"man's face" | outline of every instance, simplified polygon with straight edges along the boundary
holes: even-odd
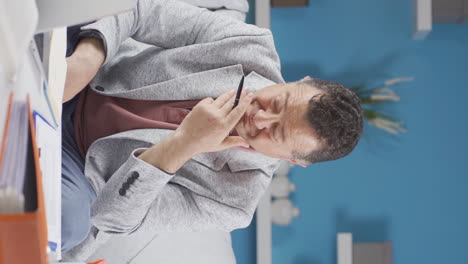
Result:
[[[250,145],[254,149],[258,152],[271,157],[283,159],[291,159],[293,150],[304,154],[319,148],[319,141],[313,130],[307,123],[305,116],[309,100],[313,96],[320,93],[320,90],[302,86],[294,83],[289,84],[281,84],[269,86],[255,92],[254,97],[246,112],[239,122],[235,127],[237,134],[245,139]]]

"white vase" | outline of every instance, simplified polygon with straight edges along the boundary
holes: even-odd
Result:
[[[286,198],[288,197],[290,192],[292,192],[296,190],[296,188],[295,184],[291,183],[287,177],[283,176],[274,176],[271,183],[271,195],[276,198]]]
[[[286,199],[277,199],[272,202],[271,209],[271,214],[272,222],[278,225],[280,225],[284,226],[288,225],[293,221],[291,220],[299,216],[300,212],[299,208],[293,206],[290,200]]]

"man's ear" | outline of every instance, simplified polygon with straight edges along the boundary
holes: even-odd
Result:
[[[291,162],[297,165],[299,165],[305,168],[307,167],[307,164],[299,162],[295,160],[288,160]]]
[[[312,79],[310,76],[305,76],[305,77],[300,80],[302,81]]]

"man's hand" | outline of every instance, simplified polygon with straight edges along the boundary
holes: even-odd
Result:
[[[254,95],[243,92],[241,99],[237,107],[232,109],[235,97],[235,91],[231,90],[219,96],[215,101],[211,98],[206,98],[199,102],[186,117],[175,132],[175,136],[185,142],[186,148],[194,154],[205,152],[214,152],[223,150],[229,148],[239,146],[249,147],[248,143],[240,136],[229,136],[230,131],[235,127],[244,114]]]
[[[80,41],[76,48],[74,53],[70,57],[66,58],[67,64],[67,72],[65,85],[63,98],[63,102],[66,102],[70,100],[84,88],[85,88],[94,77],[105,60],[105,51],[101,40],[94,38],[85,38]]]
[[[246,92],[243,92],[241,99],[237,107],[232,110],[235,94],[232,89],[220,96],[215,101],[211,98],[206,98],[198,103],[186,117],[174,133],[157,144],[140,154],[138,158],[168,173],[174,173],[196,154],[204,152],[210,152],[219,151],[228,148],[238,146],[249,147],[248,143],[242,138],[238,136],[229,136],[230,132],[242,117],[251,101],[253,96],[246,96]]]

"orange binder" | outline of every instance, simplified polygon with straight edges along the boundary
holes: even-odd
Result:
[[[4,153],[6,145],[6,139],[7,133],[9,126],[9,118],[11,114],[11,110],[13,97],[13,93],[11,92],[9,96],[8,105],[6,109],[6,119],[3,132],[4,130],[2,141],[0,145],[0,167],[1,169]]]
[[[42,183],[42,177],[39,162],[39,158],[35,135],[35,131],[32,112],[29,95],[28,94],[27,102],[29,125],[29,139],[31,144],[28,144],[28,159],[33,160],[30,164],[34,168],[27,168],[35,174],[30,180],[36,207],[35,209],[24,213],[16,214],[0,214],[0,264],[44,264],[48,263],[47,250],[47,231]],[[13,96],[10,94],[4,133],[1,144],[0,155],[0,169],[4,155],[6,141],[8,137],[8,126],[10,121],[11,107]]]

